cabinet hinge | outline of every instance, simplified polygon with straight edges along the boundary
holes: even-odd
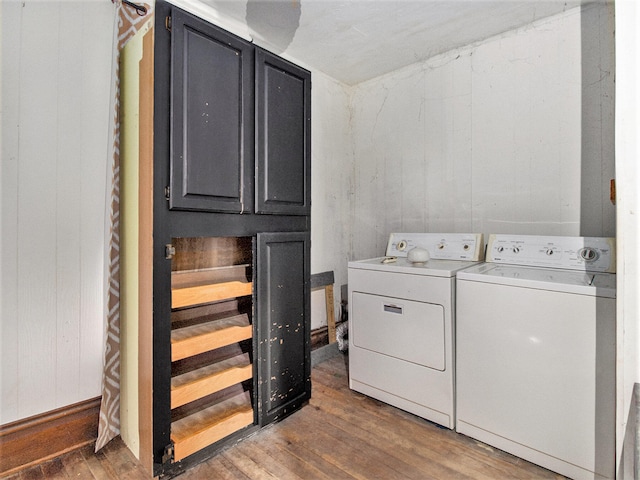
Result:
[[[173,442],[172,442],[164,448],[164,452],[162,458],[162,464],[164,465],[168,463],[172,463],[174,460],[174,446]]]
[[[175,247],[171,244],[166,244],[165,247],[165,258],[168,259],[172,259],[176,252]]]
[[[166,16],[165,21],[165,26],[168,31],[171,32],[172,24],[172,17],[170,16]]]
[[[166,186],[164,189],[164,192],[166,200],[170,200],[170,186]]]

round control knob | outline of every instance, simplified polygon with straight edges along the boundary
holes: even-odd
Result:
[[[470,245],[466,244],[463,245],[463,250],[466,251],[468,251],[470,249]]]
[[[512,249],[513,253],[517,254],[518,252],[519,254],[520,248],[516,246],[515,246]]]
[[[545,253],[546,253],[546,255],[550,256],[554,254],[554,250],[552,248],[548,248]]]
[[[498,252],[501,253],[504,251],[504,247],[502,246],[498,246],[497,249]]]
[[[439,250],[443,250],[445,247],[446,246],[442,243],[441,243],[437,245],[437,247]]]
[[[589,247],[585,247],[580,250],[579,253],[580,258],[584,260],[586,262],[592,262],[596,261],[599,257],[599,255],[598,251],[594,249]]]
[[[407,242],[406,240],[402,240],[398,242],[396,247],[398,251],[404,251],[407,247]]]

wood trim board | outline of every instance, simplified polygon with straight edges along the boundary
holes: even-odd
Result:
[[[327,320],[328,336],[328,340],[330,344],[336,342],[336,328],[334,308],[334,295],[333,291],[334,277],[334,272],[331,271],[311,275],[310,284],[312,290],[324,288],[325,294],[325,303]]]
[[[140,164],[139,179],[139,277],[138,372],[139,424],[140,460],[149,473],[153,472],[153,340],[153,183],[153,126],[154,104],[154,27],[152,22],[150,30],[143,36],[143,56],[140,62],[139,91],[139,107],[140,111],[139,124],[139,160]]]
[[[0,426],[0,476],[8,475],[66,453],[93,443],[97,438],[98,421],[101,397],[97,397],[8,424]]]

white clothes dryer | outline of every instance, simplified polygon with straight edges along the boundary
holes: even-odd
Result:
[[[577,479],[615,478],[615,273],[615,243],[609,238],[559,237],[491,235],[487,246],[486,263],[457,273],[457,431],[566,476]]]
[[[462,269],[478,264],[484,254],[484,242],[481,234],[391,233],[385,257],[348,262],[349,317],[349,382],[350,388],[449,428],[455,426],[454,371],[455,274]]]

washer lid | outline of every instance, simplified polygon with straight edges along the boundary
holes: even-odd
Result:
[[[507,265],[485,263],[459,272],[457,276],[458,280],[467,280],[495,284],[555,291],[561,292],[612,298],[616,298],[616,274],[574,271],[561,269]]]
[[[476,265],[480,262],[452,260],[439,260],[433,259],[421,264],[414,264],[410,262],[404,257],[397,257],[393,262],[389,263],[384,262],[390,257],[377,257],[377,258],[348,262],[348,268],[398,273],[414,275],[423,275],[441,277],[455,277],[457,272],[474,265]]]

